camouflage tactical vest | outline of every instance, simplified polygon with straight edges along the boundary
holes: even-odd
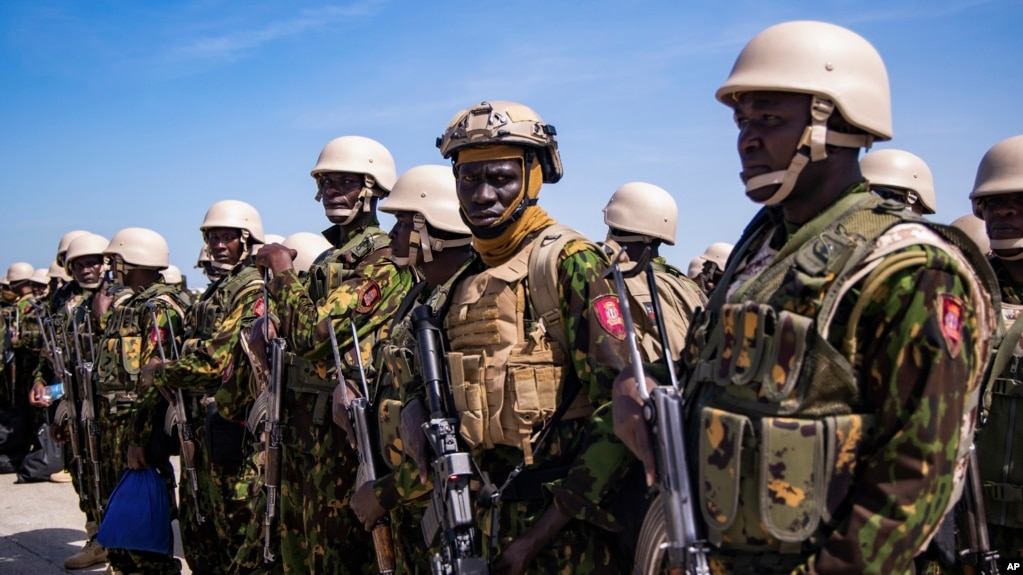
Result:
[[[929,244],[956,257],[979,316],[993,319],[993,311],[982,295],[982,284],[990,290],[994,277],[980,253],[956,230],[922,221],[865,194],[850,194],[842,199],[821,230],[800,229],[771,263],[728,298],[726,288],[744,257],[733,257],[720,287],[712,294],[708,312],[694,318],[690,344],[686,351],[687,389],[698,394],[689,415],[699,451],[699,501],[710,539],[741,551],[800,553],[805,542],[815,547],[824,536],[822,528],[838,510],[856,478],[858,462],[870,448],[875,417],[867,409],[854,368],[856,320],[851,317],[843,348],[837,350],[827,338],[837,306],[853,287],[893,270],[889,255],[911,245]],[[960,461],[966,463],[982,373],[974,373],[961,432]],[[762,211],[743,235],[737,255],[751,255],[751,246],[773,228]],[[963,465],[958,469],[955,483],[961,491]],[[864,303],[873,292],[865,290],[857,298]],[[950,241],[967,256],[949,248]]]
[[[141,368],[143,342],[153,328],[150,312],[145,303],[158,298],[176,311],[180,317],[184,315],[183,306],[187,305],[187,300],[182,296],[180,288],[162,283],[154,283],[141,292],[129,298],[121,304],[111,308],[110,316],[104,328],[103,336],[97,349],[96,371],[97,395],[108,395],[121,392],[134,392]]]
[[[201,298],[188,308],[186,323],[187,331],[181,352],[182,356],[192,353],[211,340],[228,314],[234,309],[240,299],[263,287],[263,281],[257,268],[251,265],[244,265],[219,279],[206,290]]]
[[[1009,335],[1000,344],[1000,352],[1010,353],[1004,368],[990,379],[984,397],[984,421],[977,435],[976,445],[985,506],[988,523],[1014,528],[1023,528],[1023,466],[1019,465],[1023,458],[1023,406],[1019,403],[1023,394],[1023,340],[1019,331],[1023,326],[1020,316],[1023,311],[1023,306],[1002,303],[1002,322]],[[1007,345],[1010,349],[1002,350]]]
[[[445,317],[445,325],[450,344],[447,356],[454,404],[459,416],[461,435],[469,445],[491,448],[497,445],[508,445],[522,449],[527,466],[532,463],[532,434],[552,417],[560,402],[565,381],[565,367],[569,360],[562,345],[547,329],[544,321],[527,319],[527,309],[530,302],[529,288],[523,280],[527,277],[530,252],[540,243],[535,240],[522,248],[510,261],[461,281],[451,295],[451,306]],[[566,420],[588,416],[594,409],[586,393],[580,393],[562,418]],[[528,310],[529,319],[542,316],[542,310]],[[552,253],[551,257],[560,257],[560,253]]]
[[[314,263],[309,272],[307,290],[310,297],[318,307],[324,304],[329,294],[353,276],[359,263],[369,255],[389,246],[390,242],[388,235],[376,226],[367,226],[338,249],[324,251]],[[310,360],[288,351],[285,355],[287,388],[297,393],[310,393],[318,395],[314,409],[313,424],[320,425],[329,420],[326,413],[333,391],[337,384],[333,356],[324,359]],[[367,359],[367,350],[375,349],[380,333],[379,329],[368,336],[359,339],[367,372],[367,380],[372,382],[373,366]],[[342,369],[347,373],[355,372],[357,365],[353,350],[340,350]]]

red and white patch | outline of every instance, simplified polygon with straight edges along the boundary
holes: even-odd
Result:
[[[234,362],[234,358],[229,359],[225,368],[224,373],[222,377],[222,383],[228,382],[231,378],[233,374]]]
[[[600,297],[593,301],[592,306],[592,312],[603,329],[612,336],[620,340],[624,340],[626,336],[625,325],[617,297],[613,295],[606,295]]]
[[[358,302],[356,312],[362,314],[366,314],[374,310],[382,298],[382,290],[378,283],[373,280],[369,280],[360,290],[357,296]]]
[[[260,298],[255,304],[253,309],[253,313],[258,317],[263,317],[265,313],[266,309],[266,303],[264,299]]]
[[[155,327],[150,331],[149,338],[149,346],[154,347],[169,342],[169,331],[167,328],[159,327]]]
[[[962,327],[964,311],[964,305],[958,297],[950,294],[939,294],[937,310],[940,315],[939,320],[939,325],[949,353],[953,358],[957,357],[961,349],[962,339]]]

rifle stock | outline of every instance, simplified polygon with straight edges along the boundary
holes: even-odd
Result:
[[[999,575],[1000,571],[998,564],[999,553],[991,548],[987,528],[986,511],[984,505],[982,487],[975,448],[971,446],[967,462],[967,474],[963,494],[956,507],[958,529],[966,547],[960,552],[964,573],[968,575]]]
[[[488,565],[477,550],[469,482],[472,476],[472,467],[469,454],[460,450],[457,438],[457,420],[447,417],[444,389],[449,383],[444,361],[440,323],[428,306],[422,305],[413,310],[412,319],[422,380],[426,388],[430,420],[423,427],[435,455],[432,464],[434,490],[423,523],[424,538],[428,546],[434,546],[439,535],[443,537],[442,553],[434,554],[431,560],[431,570],[436,575],[486,575],[489,571]]]

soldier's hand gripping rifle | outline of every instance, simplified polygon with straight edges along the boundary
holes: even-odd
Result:
[[[332,321],[328,329],[331,347],[333,353],[337,378],[342,391],[342,401],[346,409],[359,460],[356,484],[356,488],[377,478],[376,466],[373,454],[373,443],[371,439],[369,418],[371,414],[368,387],[355,320],[350,320],[350,324],[353,338],[353,352],[355,356],[360,379],[362,396],[350,400],[343,372],[340,353]],[[385,514],[372,529],[372,533],[379,573],[387,575],[394,573],[396,568],[395,555],[389,517]]]
[[[170,428],[176,428],[180,446],[180,457],[190,485],[197,524],[203,524],[205,519],[200,510],[198,491],[199,487],[195,462],[195,435],[186,413],[183,393],[180,387],[175,387],[173,401],[169,402],[169,406],[164,430],[169,433]],[[150,301],[145,304],[149,310],[153,330],[156,336],[158,353],[162,363],[166,363],[167,359],[165,354],[161,331],[159,327],[156,302]],[[164,319],[168,328],[172,357],[175,361],[180,359],[180,353],[173,327],[172,319],[166,306],[158,306],[162,307]]]
[[[81,420],[85,430],[87,452],[92,468],[92,474],[96,507],[99,513],[103,513],[103,500],[100,479],[99,448],[99,427],[96,421],[93,387],[93,370],[95,359],[95,353],[90,310],[83,307],[85,322],[85,331],[84,336],[88,342],[88,359],[83,355],[81,339],[83,335],[80,329],[78,318],[76,314],[72,314],[72,323],[76,365],[75,374],[82,387]]]
[[[976,452],[972,445],[967,462],[966,481],[963,494],[955,510],[958,530],[965,548],[960,553],[964,574],[969,575],[999,575],[998,560],[999,556],[997,550],[991,548],[987,528],[987,523]]]
[[[412,311],[412,320],[417,346],[416,353],[422,379],[426,388],[430,420],[422,426],[434,453],[433,467],[433,492],[422,525],[426,545],[433,547],[441,535],[443,554],[435,554],[431,559],[432,572],[436,575],[485,575],[489,572],[487,563],[478,552],[469,482],[472,476],[472,466],[469,454],[461,450],[458,443],[457,420],[447,416],[445,388],[449,383],[445,366],[440,323],[434,316],[429,306],[422,305]]]
[[[611,268],[619,298],[637,386],[644,403],[644,418],[652,426],[657,454],[659,496],[664,506],[667,536],[660,548],[667,550],[668,572],[674,574],[709,575],[708,547],[698,530],[696,521],[697,511],[694,501],[686,459],[683,414],[683,400],[672,362],[669,343],[663,320],[654,272],[649,262],[649,248],[630,271],[630,275],[645,271],[671,386],[657,386],[652,392],[647,390],[641,357],[620,262],[624,248],[613,254]],[[660,572],[660,565],[642,565],[637,561],[636,572]]]
[[[54,414],[54,425],[65,429],[64,433],[70,444],[72,455],[71,464],[75,466],[79,482],[84,479],[81,451],[78,433],[78,411],[76,401],[76,384],[71,373],[67,368],[64,350],[53,326],[53,318],[44,307],[34,304],[36,311],[36,320],[42,335],[44,344],[49,351],[49,360],[52,370],[63,385],[64,395],[59,401]],[[81,501],[85,502],[89,500],[87,487],[79,483],[77,490]]]

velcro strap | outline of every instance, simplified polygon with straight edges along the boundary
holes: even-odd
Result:
[[[1016,485],[1000,483],[984,483],[983,488],[983,493],[993,500],[1000,501],[1007,501],[1016,502],[1023,501],[1023,485]]]

